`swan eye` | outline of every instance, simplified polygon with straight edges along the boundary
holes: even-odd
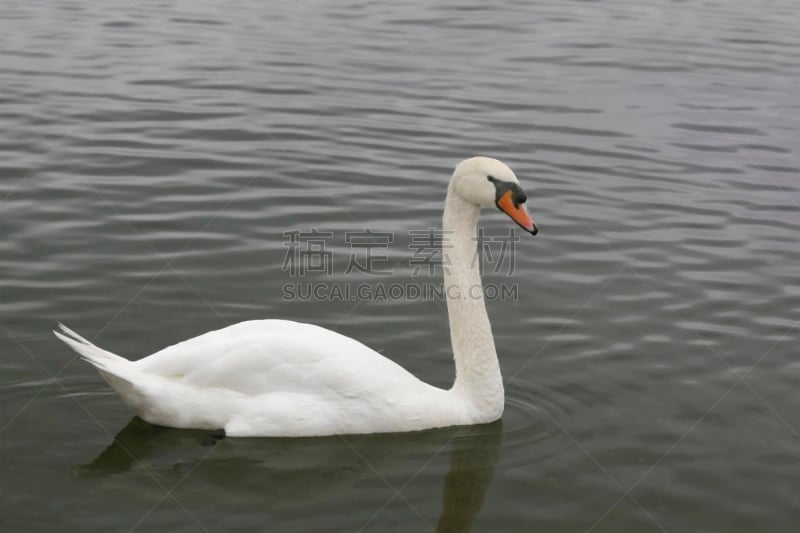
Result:
[[[489,175],[487,176],[487,180],[491,182],[495,182],[496,180],[493,176]]]

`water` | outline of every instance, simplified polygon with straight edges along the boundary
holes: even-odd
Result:
[[[318,2],[142,2],[99,5],[78,1],[5,4],[0,15],[0,141],[3,155],[0,167],[0,376],[3,528],[12,531],[62,530],[283,531],[321,530],[474,531],[790,531],[800,518],[800,420],[798,188],[800,43],[796,5],[788,0],[765,3],[559,2],[341,4]],[[507,160],[522,180],[541,233],[535,238],[519,233],[510,269],[486,268],[485,283],[515,285],[518,296],[488,303],[508,392],[503,423],[406,435],[311,439],[216,439],[208,433],[156,428],[134,418],[95,373],[49,333],[59,319],[111,351],[135,358],[196,334],[245,319],[279,317],[314,322],[360,339],[436,385],[448,386],[454,376],[442,301],[391,299],[285,301],[287,283],[380,284],[388,280],[345,269],[352,252],[344,233],[371,229],[392,234],[393,242],[374,251],[399,284],[435,283],[441,276],[413,275],[410,232],[438,226],[446,182],[455,162],[479,153]],[[327,231],[332,271],[293,277],[286,267],[288,230]],[[504,235],[509,222],[495,211],[481,217],[488,235]]]

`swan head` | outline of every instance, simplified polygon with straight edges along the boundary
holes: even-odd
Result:
[[[463,161],[456,166],[451,182],[451,186],[465,200],[481,207],[490,207],[495,206],[505,213],[521,227],[535,236],[538,232],[538,228],[532,219],[525,205],[527,197],[513,171],[505,164],[499,160],[487,157],[474,157]]]

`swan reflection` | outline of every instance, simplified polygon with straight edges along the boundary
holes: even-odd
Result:
[[[449,468],[443,480],[441,513],[436,524],[437,531],[466,531],[479,512],[493,475],[502,434],[502,422],[473,426],[400,434],[368,435],[316,438],[281,438],[235,439],[207,431],[179,430],[151,425],[135,416],[116,436],[113,442],[90,463],[77,467],[76,473],[83,477],[110,476],[143,469],[157,478],[173,478],[164,485],[169,487],[185,476],[192,487],[192,494],[180,498],[189,508],[211,502],[221,507],[244,510],[255,507],[273,511],[298,508],[356,492],[359,483],[378,474],[382,477],[405,471],[415,472],[439,451],[450,454]]]

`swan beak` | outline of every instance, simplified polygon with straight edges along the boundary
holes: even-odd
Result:
[[[533,235],[538,234],[538,228],[533,221],[524,203],[515,203],[513,197],[513,191],[509,190],[500,196],[496,203],[499,209],[505,213],[521,227]]]

